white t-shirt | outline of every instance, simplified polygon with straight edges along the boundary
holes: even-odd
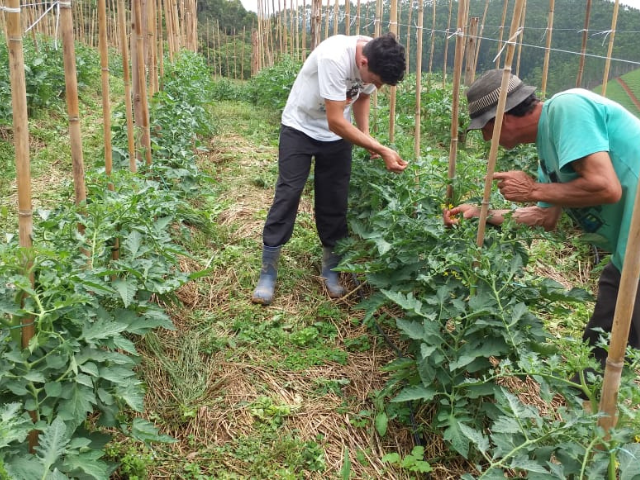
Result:
[[[360,92],[371,95],[375,90],[375,85],[363,83],[356,64],[356,46],[358,41],[365,40],[370,41],[371,37],[336,35],[326,39],[315,48],[303,65],[294,83],[282,115],[282,124],[300,131],[319,141],[334,141],[342,138],[329,130],[326,113],[325,100],[341,101],[348,100],[343,115],[350,122],[351,104],[358,99]]]

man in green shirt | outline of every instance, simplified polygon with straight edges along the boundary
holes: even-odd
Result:
[[[493,177],[502,195],[509,201],[536,204],[511,210],[491,210],[487,222],[499,226],[508,212],[518,222],[551,230],[555,228],[563,211],[567,212],[586,233],[594,234],[599,246],[612,253],[611,262],[604,268],[599,281],[598,294],[594,310],[582,339],[594,346],[593,354],[604,367],[607,355],[606,350],[595,346],[600,335],[596,328],[611,332],[640,169],[640,120],[617,103],[587,90],[573,89],[562,92],[542,103],[535,95],[535,88],[525,85],[515,75],[511,75],[499,143],[508,150],[520,144],[535,143],[539,158],[538,180],[521,171],[496,172]],[[467,91],[471,122],[468,128],[481,130],[485,141],[492,139],[503,70],[493,70],[480,77]],[[477,206],[465,204],[445,211],[445,224],[454,225],[461,218],[479,217],[480,210]],[[640,349],[640,292],[639,288],[628,341],[629,345]]]

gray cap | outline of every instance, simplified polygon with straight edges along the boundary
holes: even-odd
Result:
[[[466,93],[468,104],[468,109],[471,119],[470,123],[466,130],[482,129],[486,124],[496,116],[501,84],[503,73],[503,69],[495,69],[486,73],[473,83]],[[535,87],[525,85],[517,76],[511,74],[507,94],[505,113],[521,103],[535,91]]]

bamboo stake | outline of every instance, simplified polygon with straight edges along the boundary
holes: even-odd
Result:
[[[432,67],[434,54],[435,44],[435,34],[436,12],[436,0],[432,0],[432,21],[431,36],[430,53],[428,69],[429,74],[433,73],[432,72]]]
[[[469,23],[469,27],[467,39],[467,44],[465,48],[465,71],[464,86],[470,86],[473,82],[475,77],[476,67],[476,59],[475,54],[476,50],[475,45],[477,37],[479,18],[477,17],[472,17]]]
[[[477,237],[477,247],[483,247],[489,203],[498,150],[503,118],[506,104],[508,88],[511,72],[511,67],[514,55],[515,47],[515,39],[520,23],[521,15],[523,10],[524,0],[516,0],[514,8],[508,44],[506,54],[503,74],[499,96],[488,162],[487,174],[485,178],[484,192],[479,221],[479,227]]]
[[[263,39],[262,24],[263,9],[262,0],[257,0],[257,30],[252,33],[252,69],[251,74],[254,75],[258,73],[262,66],[263,51],[262,46]]]
[[[329,34],[329,20],[330,14],[329,16],[330,6],[330,0],[326,0],[325,20],[325,26],[324,39],[328,38]]]
[[[448,44],[449,46],[448,38],[445,37],[444,53],[443,74],[443,88],[446,84],[447,72],[447,65],[448,61],[447,57],[448,53]],[[453,0],[449,0],[449,10],[447,28],[447,35],[450,30],[451,21],[452,13]]]
[[[396,100],[396,86],[390,86],[389,113],[389,142],[394,143],[395,126]],[[391,0],[390,11],[390,32],[397,35],[398,31],[398,0]]]
[[[258,31],[253,31],[252,34],[252,70],[251,68],[252,75],[256,75],[259,70],[259,60],[260,56],[259,51],[259,35]]]
[[[553,28],[554,12],[555,4],[555,0],[550,0],[549,6],[549,10],[547,32],[546,44],[542,75],[541,94],[542,98],[545,98],[546,94],[548,72],[549,68],[549,62],[551,45]]]
[[[468,0],[458,0],[457,27],[457,31],[462,33],[456,36],[453,79],[452,104],[452,113],[448,176],[449,181],[447,185],[447,204],[453,203],[453,183],[455,179],[456,164],[458,141],[459,100],[465,42],[464,35],[467,21],[468,7]]]
[[[163,86],[164,66],[164,42],[163,23],[162,0],[157,0],[156,10],[158,11],[157,20],[158,24],[157,29],[157,46],[158,68],[158,74],[159,78],[158,89],[162,90]]]
[[[147,7],[147,70],[149,73],[150,96],[152,96],[159,90],[157,56],[157,40],[156,29],[157,19],[156,4],[155,0],[148,0]]]
[[[112,162],[111,120],[110,98],[109,72],[107,38],[107,27],[106,0],[98,0],[97,4],[99,20],[99,47],[101,63],[101,74],[103,121],[103,130],[105,154],[105,172],[107,176],[111,176],[113,163]],[[109,189],[114,190],[113,184],[109,182]]]
[[[234,27],[233,32],[233,48],[234,68],[234,79],[237,80],[237,46],[236,48],[237,42],[236,31]]]
[[[522,48],[524,35],[525,21],[526,14],[527,0],[524,0],[524,5],[522,15],[521,30],[521,34],[518,43],[518,49],[516,67],[516,76],[519,76]]]
[[[18,196],[18,214],[19,244],[24,253],[22,257],[23,271],[29,277],[30,285],[34,286],[33,263],[26,251],[32,247],[32,234],[33,216],[32,209],[29,138],[24,57],[21,22],[20,0],[8,0],[7,7],[2,11],[6,13],[4,24],[8,50],[12,103],[17,192]],[[35,335],[34,317],[30,316],[24,316],[20,318],[21,334],[21,345],[23,349],[28,348],[30,341]],[[28,448],[30,453],[34,452],[38,442],[38,431],[34,429],[28,433]],[[29,411],[30,416],[33,422],[37,421],[37,415],[35,411]]]
[[[84,175],[84,167],[79,112],[76,61],[73,31],[73,24],[71,2],[60,3],[60,19],[63,48],[64,65],[66,89],[66,97],[71,145],[71,153],[73,166],[75,198],[76,205],[80,206],[86,201],[86,189]],[[78,224],[78,230],[84,234],[84,225]]]
[[[141,143],[141,147],[144,152],[147,167],[152,164],[151,151],[150,130],[147,91],[144,63],[144,38],[142,30],[142,0],[134,0],[135,30],[136,37],[137,75],[137,83],[138,93],[135,100],[139,102],[140,112],[140,125],[142,133]]]
[[[16,174],[18,201],[18,212],[19,244],[22,249],[30,249],[32,245],[32,231],[33,219],[31,193],[29,135],[24,58],[22,31],[21,9],[19,0],[8,0],[5,10],[5,23],[9,62],[12,102]],[[21,342],[22,348],[27,348],[35,333],[35,328],[32,317],[26,316],[21,318]],[[28,275],[33,286],[32,261],[24,254],[24,273]],[[37,444],[37,431],[33,431],[29,436],[29,448],[31,452]],[[31,418],[36,421],[35,413],[31,413]]]
[[[245,78],[244,72],[245,56],[246,33],[246,27],[243,26],[243,33],[242,37],[243,41],[242,40],[241,57],[241,76],[240,78],[244,80]]]
[[[360,19],[361,13],[361,0],[357,0],[356,9],[356,30],[355,34],[360,36],[361,22],[361,17]]]
[[[302,37],[301,42],[302,46],[301,51],[301,60],[304,62],[307,56],[307,34],[306,36],[307,29],[306,24],[307,22],[306,5],[307,7],[306,0],[303,0],[302,31]]]
[[[501,23],[499,27],[500,35],[499,33],[498,52],[495,62],[495,68],[500,68],[500,59],[503,48],[503,36],[506,19],[507,11],[509,0],[504,0],[503,7]]]
[[[311,34],[311,50],[313,50],[317,47],[320,42],[321,22],[321,13],[322,5],[321,0],[312,0],[312,11]]]
[[[479,36],[476,47],[476,52],[475,54],[476,60],[479,56],[480,46],[482,38],[488,10],[489,4],[489,0],[486,0],[483,14],[481,22]]]
[[[422,78],[422,66],[423,32],[424,0],[418,0],[418,20],[417,35],[416,78],[416,97],[415,120],[414,143],[414,156],[417,160],[420,156],[421,138],[421,100]]]
[[[375,25],[374,33],[375,37],[379,37],[381,34],[381,24],[383,12],[383,7],[382,0],[376,0],[376,10],[374,23]]]
[[[350,34],[350,28],[351,18],[350,9],[351,3],[350,5],[350,0],[345,0],[345,35],[349,36]]]
[[[339,19],[339,0],[335,0],[334,5],[334,18],[333,31],[333,35],[337,35],[338,33]]]
[[[406,74],[409,74],[410,70],[410,61],[411,57],[410,53],[411,45],[411,26],[413,7],[413,0],[410,0],[408,6],[408,14],[406,42]],[[400,17],[401,19],[401,14]]]
[[[127,36],[126,25],[126,13],[124,0],[118,0],[118,15],[120,27],[120,34],[121,52],[123,68],[123,74],[125,97],[125,105],[127,126],[128,140],[129,163],[130,171],[135,173],[137,169],[135,151],[135,140],[133,120],[131,90]]]
[[[638,279],[640,275],[640,217],[640,188],[636,192],[629,234],[615,310],[608,355],[605,366],[604,378],[599,408],[599,412],[605,414],[598,418],[598,426],[604,429],[607,440],[609,437],[609,430],[615,427],[617,420],[617,399],[621,381],[621,373],[624,365],[625,355],[638,286]]]
[[[583,30],[581,52],[579,67],[576,82],[576,87],[579,88],[582,86],[582,80],[584,71],[588,33],[590,21],[590,17],[592,2],[592,0],[587,0],[585,17]]]
[[[619,0],[615,0],[614,7],[612,23],[611,28],[611,34],[609,38],[609,43],[608,47],[607,58],[605,62],[605,70],[603,78],[601,95],[606,96],[606,91],[609,74],[612,53],[615,37],[618,16],[619,6]]]

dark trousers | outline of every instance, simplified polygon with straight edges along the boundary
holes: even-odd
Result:
[[[352,144],[344,140],[325,142],[318,141],[297,130],[283,125],[280,132],[279,155],[279,175],[277,180],[274,200],[267,217],[263,232],[263,241],[265,245],[273,247],[283,245],[291,238],[302,192],[310,172],[312,157],[315,158],[314,185],[316,227],[323,246],[333,248],[337,241],[347,236],[347,210],[348,192],[351,170]]]
[[[610,262],[604,269],[599,280],[599,286],[597,298],[594,311],[586,328],[584,333],[583,340],[594,346],[595,345],[601,333],[591,329],[595,328],[600,328],[607,332],[611,332],[614,318],[616,302],[620,285],[621,275],[620,271]],[[635,348],[640,348],[640,288],[638,288],[634,309],[631,320],[631,325],[628,340],[628,344]],[[607,352],[603,348],[597,347],[594,350],[594,356],[604,367],[607,357]]]

